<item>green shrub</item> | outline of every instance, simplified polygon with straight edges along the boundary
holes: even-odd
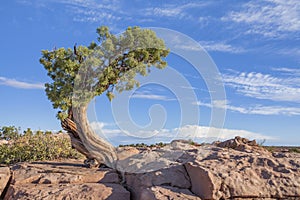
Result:
[[[83,155],[74,149],[71,148],[71,143],[69,138],[63,135],[51,134],[48,132],[43,133],[43,132],[38,130],[36,134],[30,134],[30,131],[27,131],[27,134],[19,135],[14,140],[10,140],[8,144],[4,144],[0,145],[0,164],[13,164],[18,162],[29,161],[29,162],[34,161],[52,160],[56,159],[67,158],[83,158]]]
[[[2,128],[1,126],[0,133],[0,140],[8,140],[6,141],[17,139],[19,136],[19,129],[21,128],[17,128],[14,126],[3,126]]]
[[[299,148],[295,147],[293,147],[289,149],[289,152],[296,153],[300,153],[300,148],[298,147]]]

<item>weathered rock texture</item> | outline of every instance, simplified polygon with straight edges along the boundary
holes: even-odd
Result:
[[[120,159],[117,163],[118,172],[107,168],[93,169],[86,168],[77,161],[21,163],[11,167],[12,176],[6,194],[2,194],[5,200],[16,199],[115,199],[151,200],[160,199],[165,200],[169,199],[178,200],[182,199],[191,200],[217,200],[230,199],[239,200],[262,199],[266,200],[285,199],[295,200],[300,199],[300,154],[285,152],[276,152],[272,153],[261,147],[254,142],[243,138],[237,137],[234,139],[223,142],[216,142],[212,145],[196,146],[184,141],[175,141],[163,148],[148,149],[122,148],[117,149]],[[0,172],[0,188],[2,192],[10,176],[9,168],[1,167]]]
[[[10,169],[7,167],[0,167],[0,195],[2,194],[6,187],[9,181],[10,177]]]
[[[47,199],[51,200],[56,199],[93,199],[130,200],[130,194],[120,183],[119,175],[114,170],[104,169],[93,169],[85,168],[82,164],[74,163],[43,162],[38,163],[32,163],[30,164],[26,163],[18,164],[12,167],[12,181],[4,198],[5,200],[22,199]]]

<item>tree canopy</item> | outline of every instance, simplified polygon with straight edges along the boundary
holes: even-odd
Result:
[[[62,120],[67,117],[67,111],[73,106],[78,106],[89,103],[91,99],[105,92],[110,101],[114,97],[113,92],[115,90],[119,92],[126,90],[130,90],[139,84],[136,79],[136,75],[146,76],[150,71],[150,67],[153,66],[160,69],[164,68],[168,64],[162,59],[168,55],[169,51],[165,46],[164,41],[156,36],[154,31],[146,29],[142,29],[138,27],[129,27],[122,33],[118,35],[112,34],[107,26],[102,26],[97,29],[97,42],[92,42],[87,46],[74,46],[74,48],[63,48],[55,49],[50,51],[46,50],[42,50],[42,57],[40,61],[47,71],[48,76],[54,81],[46,84],[46,93],[54,108],[61,109],[57,117]]]

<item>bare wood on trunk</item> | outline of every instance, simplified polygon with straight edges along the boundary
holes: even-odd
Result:
[[[108,142],[94,133],[89,124],[87,117],[87,104],[86,106],[74,107],[70,113],[69,112],[69,117],[62,122],[62,128],[68,132],[71,138],[71,142],[73,147],[81,153],[85,155],[89,160],[95,159],[100,164],[104,164],[111,168],[116,168],[117,154],[115,148]]]

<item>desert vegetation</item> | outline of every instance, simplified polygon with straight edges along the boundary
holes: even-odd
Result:
[[[78,158],[82,158],[82,154],[74,149],[72,149],[70,139],[68,135],[62,132],[56,133],[49,131],[33,131],[29,128],[21,133],[20,128],[13,126],[3,126],[0,130],[0,164],[12,164],[20,162],[29,161],[29,162],[34,161],[52,160],[57,159],[72,158],[76,159]]]

